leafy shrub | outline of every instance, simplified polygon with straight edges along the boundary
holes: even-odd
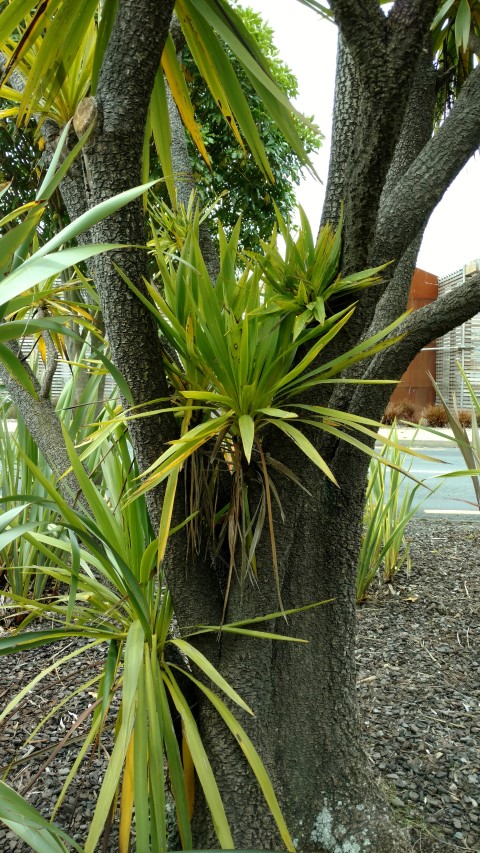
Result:
[[[387,425],[392,425],[396,421],[407,421],[413,423],[418,423],[420,414],[418,407],[411,401],[407,399],[391,402],[387,405],[381,422]]]
[[[428,426],[440,428],[446,427],[448,424],[448,417],[443,405],[439,404],[434,404],[424,407],[422,414],[422,419]]]

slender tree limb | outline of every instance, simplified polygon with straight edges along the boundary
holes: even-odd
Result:
[[[411,165],[431,138],[434,118],[435,100],[435,75],[429,45],[430,39],[427,39],[428,45],[421,51],[407,106],[402,130],[386,180],[380,205],[402,179]],[[362,311],[365,323],[374,318],[366,334],[366,338],[385,327],[405,310],[412,278],[423,233],[423,229],[414,238],[398,260],[392,258],[393,262],[384,272],[387,285],[378,290],[374,288],[364,294],[362,301]],[[375,241],[369,260],[375,266],[377,257],[385,257]]]
[[[344,267],[346,272],[353,272],[367,265],[368,249],[373,240],[381,194],[402,128],[411,83],[414,77],[420,51],[427,35],[436,7],[436,0],[397,0],[388,19],[377,2],[346,0],[332,0],[332,9],[342,37],[350,55],[358,82],[358,87],[338,91],[335,104],[336,118],[340,124],[355,116],[356,128],[352,149],[354,153],[343,195],[346,206],[346,225],[344,241]]]
[[[384,53],[387,30],[387,20],[377,0],[331,0],[330,4],[336,22],[344,39],[363,85],[371,79],[372,57],[379,61],[379,55]]]
[[[401,131],[387,176],[382,194],[381,205],[421,152],[425,144],[431,139],[433,126],[436,95],[435,86],[435,72],[431,47],[431,38],[427,37],[419,53],[415,72],[409,94]]]
[[[143,130],[154,82],[172,18],[174,0],[165,0],[160,4],[151,0],[120,0],[116,19],[103,62],[97,89],[96,97],[102,108],[103,134],[118,132],[122,135],[135,129],[140,141],[134,144],[140,148],[143,143],[142,135],[138,130]]]
[[[185,133],[185,129],[178,109],[167,82],[165,81],[170,124],[171,140],[171,154],[174,171],[174,177],[177,200],[187,208],[191,194],[197,187],[193,176]],[[220,270],[219,256],[208,224],[204,222],[199,225],[199,243],[208,272],[213,284],[217,280]],[[183,46],[185,40],[176,16],[173,16],[172,23],[170,30],[178,53]]]
[[[415,60],[429,31],[438,6],[437,0],[396,0],[387,18],[388,48],[388,54],[393,67],[401,74],[404,67],[411,64],[412,58]]]
[[[42,332],[42,337],[45,345],[46,357],[46,362],[41,384],[40,396],[43,398],[49,398],[53,380],[58,363],[58,353],[50,333],[47,329]]]
[[[350,53],[359,86],[337,91],[336,118],[340,123],[352,121],[348,117],[354,114],[356,125],[352,148],[353,154],[347,180],[343,188],[346,207],[346,225],[344,243],[344,267],[346,272],[356,271],[368,265],[369,248],[374,239],[380,202],[386,178],[401,134],[410,91],[416,72],[420,50],[425,38],[425,27],[411,28],[404,30],[400,66],[398,53],[387,51],[387,41],[378,48],[371,37],[369,48],[370,63],[367,71],[362,71],[361,60],[355,57],[351,41],[347,40],[341,24],[340,29]]]
[[[105,55],[95,96],[96,128],[84,150],[91,184],[92,201],[96,203],[140,183],[143,136],[151,94],[172,15],[174,0],[120,0],[116,19]],[[133,247],[97,257],[95,281],[100,298],[106,335],[110,343],[112,360],[123,375],[130,389],[134,403],[145,411],[159,407],[152,400],[171,398],[163,366],[163,352],[156,324],[151,313],[124,282],[111,261],[147,296],[145,283],[149,274],[146,250]],[[167,553],[165,567],[178,621],[182,625],[211,620],[218,599],[210,579],[206,584],[207,571],[203,560],[195,560],[187,551],[187,536],[182,532],[175,536]],[[157,460],[170,441],[178,438],[178,429],[172,415],[155,415],[130,421],[129,431],[136,459],[141,473]],[[145,247],[147,234],[141,201],[131,204],[95,227],[94,236],[98,242],[118,242]],[[164,484],[147,492],[146,500],[153,527],[157,530],[163,504]],[[180,476],[172,526],[179,524],[185,517],[184,479]]]
[[[90,143],[84,150],[91,182],[92,201],[97,203],[140,182],[143,135],[150,98],[172,14],[173,0],[160,4],[151,0],[120,0],[116,19],[105,55],[95,99],[97,126]],[[147,251],[132,248],[99,257],[96,266],[96,285],[99,293],[106,333],[110,343],[113,361],[123,374],[129,386],[135,405],[146,405],[153,399],[169,397],[169,391],[163,369],[163,353],[156,326],[150,312],[135,296],[116,271],[112,261],[146,294],[145,281],[148,277]],[[160,455],[167,441],[176,437],[176,428],[172,418],[159,415],[131,422],[130,433],[140,470],[145,470]],[[147,237],[141,201],[130,205],[94,228],[95,240],[145,246]],[[148,497],[149,509],[154,525],[158,523],[163,493],[151,492]]]
[[[402,179],[382,201],[373,253],[376,258],[384,260],[401,257],[406,248],[424,227],[430,215],[454,179],[478,148],[480,141],[480,67],[477,67],[467,80],[451,112],[437,132],[424,147]]]
[[[343,104],[358,104],[358,85],[354,65],[342,34],[338,34],[337,57],[331,151],[325,197],[320,227],[324,226],[328,222],[335,226],[339,223],[342,202],[345,201],[350,159],[354,157],[355,143],[355,136],[357,127],[358,115],[355,109],[338,109]]]
[[[374,357],[363,374],[363,378],[367,379],[380,377],[399,380],[412,360],[424,346],[465,322],[480,311],[480,273],[467,278],[464,284],[455,287],[432,303],[411,313],[394,333],[405,335],[402,339]],[[373,417],[380,417],[390,394],[387,386],[359,386],[351,400],[351,411],[366,411],[366,406]]]

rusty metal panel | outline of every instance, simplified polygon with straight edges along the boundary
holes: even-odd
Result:
[[[406,398],[420,409],[435,402],[435,393],[427,374],[429,371],[435,378],[436,374],[436,342],[432,342],[415,357],[391,396],[391,402],[397,402]],[[438,278],[432,274],[417,268],[413,277],[408,302],[408,309],[416,310],[436,300],[438,293]]]
[[[435,402],[435,393],[432,385],[428,377],[427,372],[435,376],[436,366],[436,358],[435,341],[419,353],[412,362],[394,391],[391,398],[392,402],[408,399],[420,408],[422,408]]]
[[[434,301],[438,296],[438,278],[434,275],[418,268],[414,272],[409,296],[408,307],[416,308]],[[421,304],[415,304],[418,300]]]

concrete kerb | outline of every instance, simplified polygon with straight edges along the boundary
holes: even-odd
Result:
[[[436,430],[438,434],[432,434],[428,430],[420,428],[418,429],[407,427],[397,427],[397,439],[399,444],[404,446],[411,447],[411,446],[428,448],[455,447],[455,442],[452,441],[453,435],[452,430],[445,428]],[[390,427],[382,427],[379,432],[383,437],[389,437],[391,429]],[[471,429],[466,429],[467,435],[471,440]],[[377,447],[382,445],[377,443]]]

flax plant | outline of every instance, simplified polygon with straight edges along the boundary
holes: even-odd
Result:
[[[116,477],[104,472],[110,490],[108,503],[81,465],[70,438],[64,434],[71,462],[91,512],[71,510],[41,470],[25,456],[25,464],[38,480],[48,497],[41,502],[60,515],[66,536],[60,542],[39,524],[29,529],[28,538],[47,559],[41,571],[58,585],[59,591],[47,601],[23,599],[26,616],[17,630],[0,638],[0,656],[77,638],[82,645],[65,651],[54,663],[56,669],[74,658],[85,661],[85,680],[70,695],[96,690],[96,699],[85,714],[89,727],[54,808],[53,819],[83,761],[113,721],[114,745],[84,846],[85,853],[93,853],[106,823],[119,808],[119,853],[127,853],[134,828],[138,850],[167,850],[165,801],[167,796],[166,765],[175,803],[178,827],[184,848],[192,849],[190,822],[194,798],[193,772],[197,775],[210,811],[220,847],[231,849],[234,845],[218,787],[181,681],[187,679],[210,700],[243,751],[270,808],[286,848],[295,850],[262,762],[240,722],[240,713],[254,714],[240,696],[190,642],[190,634],[171,635],[172,600],[156,567],[157,541],[150,533],[143,498],[122,507],[118,490],[136,471],[126,470],[118,446],[110,458],[121,467]],[[252,627],[250,621],[233,625],[199,626],[190,633],[225,631],[247,637],[284,639]],[[53,667],[47,667],[21,690],[0,714],[0,722],[16,710],[26,694],[35,686],[36,691]],[[89,672],[89,652],[100,645],[106,647],[105,664],[99,676]],[[30,737],[34,736],[51,715],[68,701],[68,696],[47,714]],[[26,533],[13,524],[9,532],[21,539]],[[120,709],[112,710],[112,698],[121,694]],[[227,704],[227,699],[241,710],[235,715]],[[175,727],[177,717],[181,720],[180,742]],[[202,675],[201,681],[192,674],[192,664]],[[0,820],[2,815],[2,789],[0,793]],[[44,627],[47,614],[51,627]],[[280,614],[268,614],[265,621]]]
[[[51,536],[61,538],[63,534],[58,522],[58,514],[55,509],[42,503],[45,493],[41,484],[24,460],[29,457],[40,469],[43,477],[53,483],[52,475],[21,419],[17,417],[15,428],[7,421],[6,410],[9,401],[4,401],[0,419],[0,490],[3,513],[0,517],[0,565],[1,586],[5,599],[2,609],[6,618],[11,610],[16,612],[25,598],[42,599],[48,579],[43,570],[45,563],[44,556],[38,553],[36,545],[29,535],[29,531],[40,527],[49,531]],[[20,504],[17,495],[27,495],[27,500]]]
[[[84,853],[83,849],[69,835],[47,820],[26,800],[4,782],[0,780],[0,821],[26,843],[36,853],[68,853],[72,848],[79,853]]]
[[[370,464],[364,518],[364,531],[360,553],[357,574],[357,603],[365,600],[371,585],[381,568],[385,583],[390,583],[404,565],[408,574],[411,568],[410,545],[405,537],[405,527],[428,495],[419,500],[415,501],[416,492],[425,484],[415,480],[408,474],[412,463],[406,464],[407,451],[399,449],[396,423],[388,435],[394,446],[385,444],[380,453],[382,461],[373,458]]]

